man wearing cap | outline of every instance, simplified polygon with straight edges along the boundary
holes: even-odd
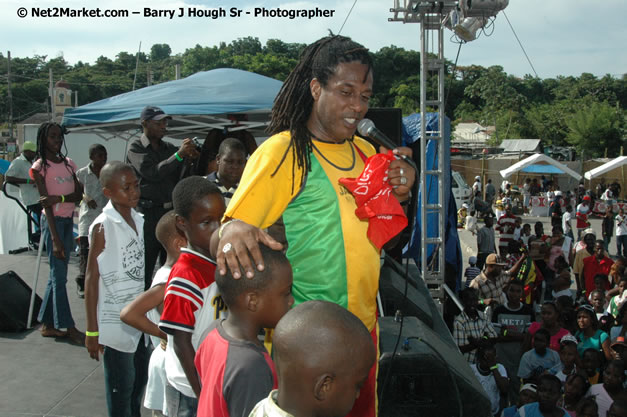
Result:
[[[518,272],[524,259],[526,259],[526,254],[523,254],[513,267],[507,271],[502,271],[505,265],[497,255],[493,253],[487,256],[485,264],[485,268],[482,273],[472,280],[469,287],[477,290],[479,297],[479,303],[485,305],[504,304],[506,300],[504,292],[505,284],[509,281],[510,277],[515,276]]]
[[[185,139],[178,150],[172,143],[161,140],[167,132],[167,123],[171,118],[160,107],[148,106],[141,111],[141,124],[143,128],[143,136],[131,143],[127,152],[126,161],[133,167],[139,181],[140,189],[140,200],[137,208],[144,216],[145,266],[145,288],[149,289],[152,279],[152,275],[156,260],[162,248],[155,235],[156,226],[161,216],[173,207],[171,197],[172,192],[180,177],[182,168],[186,160],[192,160],[197,158],[199,154],[191,139]]]
[[[29,171],[36,156],[36,146],[33,142],[25,141],[22,147],[22,153],[12,161],[6,173],[5,178],[6,182],[19,187],[20,193],[20,199],[27,209],[38,221],[42,210],[39,200],[40,196],[37,188],[35,184],[30,178]],[[38,238],[32,234],[31,216],[28,216],[28,234],[30,244],[37,243]],[[39,227],[35,227],[37,232]]]
[[[475,180],[475,181],[472,186],[472,195],[471,197],[474,201],[474,198],[480,196],[482,191],[481,186],[481,177],[476,175]]]
[[[576,218],[577,220],[576,225],[578,233],[578,239],[581,239],[581,235],[585,228],[591,227],[588,221],[588,215],[590,210],[591,198],[589,195],[583,196],[583,201],[577,206],[576,211]]]

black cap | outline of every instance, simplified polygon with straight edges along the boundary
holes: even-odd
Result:
[[[142,110],[140,118],[142,122],[148,120],[157,120],[155,121],[161,120],[165,118],[173,118],[166,114],[161,108],[154,106],[147,106]]]

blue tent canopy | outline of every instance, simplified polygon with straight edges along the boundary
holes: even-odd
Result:
[[[532,164],[522,169],[521,171],[526,173],[549,174],[564,174],[564,171],[563,171],[557,167],[552,165]]]
[[[269,113],[282,82],[265,76],[237,69],[223,68],[194,74],[186,78],[155,85],[66,110],[62,122],[71,132],[86,131],[113,135],[125,131],[138,131],[140,124],[139,119],[141,111],[147,104],[160,107],[173,118],[168,127],[169,136],[180,137],[207,132],[213,128],[236,127],[240,129],[251,129],[267,125]],[[232,114],[247,114],[237,125],[227,115]]]

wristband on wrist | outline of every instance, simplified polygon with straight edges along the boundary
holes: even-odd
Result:
[[[490,370],[496,370],[498,369],[498,365],[493,365],[495,366],[490,367]]]
[[[61,203],[64,203],[65,201],[65,196],[63,195],[61,195]]]
[[[507,336],[508,330],[506,329],[503,334],[505,336]]]
[[[28,177],[26,180],[26,184],[29,184],[30,183],[30,179]]]
[[[479,304],[484,305],[484,301],[482,298],[479,302]]]
[[[221,225],[218,231],[218,238],[221,239],[222,237],[223,231],[225,227],[231,223],[237,221],[241,221],[238,219],[232,219],[228,221]]]
[[[176,151],[174,155],[176,159],[180,162],[184,161],[182,160],[184,159],[180,157],[178,153],[179,152],[177,152]]]
[[[99,335],[99,331],[87,331],[85,332],[86,336],[91,337],[98,337]]]

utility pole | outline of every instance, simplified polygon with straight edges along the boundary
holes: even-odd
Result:
[[[139,47],[136,57],[136,65],[133,83],[132,91],[134,91],[135,90],[136,82],[138,67],[139,59],[139,55],[141,48],[141,42],[140,40]]]
[[[9,107],[9,116],[8,120],[9,134],[9,141],[13,143],[13,108],[12,101],[11,78],[11,54],[9,50],[7,53],[7,61],[8,65],[7,70],[8,95]],[[5,143],[5,151],[9,150],[8,149],[8,145],[9,144]]]
[[[48,117],[48,121],[52,121],[54,117],[54,110],[53,105],[54,107],[53,90],[53,75],[51,67],[49,70],[49,100]]]

